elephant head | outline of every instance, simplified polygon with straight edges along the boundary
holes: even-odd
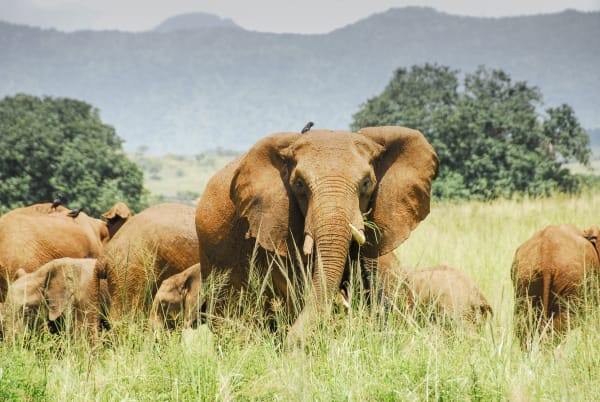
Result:
[[[80,282],[87,276],[89,280],[95,259],[85,261],[87,272],[81,264],[74,263],[75,259],[65,258],[49,262],[30,274],[20,268],[15,275],[15,280],[9,288],[4,308],[7,322],[11,322],[14,330],[20,334],[25,327],[33,327],[39,325],[44,325],[48,322],[53,323],[70,309],[79,297],[80,291],[86,293],[86,289],[80,289]]]
[[[184,328],[190,328],[198,324],[198,317],[200,305],[199,300],[199,293],[201,285],[200,264],[195,264],[182,272],[171,276],[162,282],[154,298],[149,319],[149,327],[155,330],[166,325],[170,328],[175,327],[175,322],[180,315],[183,314],[183,322]]]
[[[11,332],[17,334],[23,333],[26,328],[33,328],[45,325],[48,316],[50,304],[47,303],[46,292],[46,285],[56,280],[52,287],[52,293],[56,294],[56,286],[60,283],[64,284],[64,280],[51,273],[47,268],[30,273],[21,268],[14,275],[14,282],[9,286],[4,304],[5,328],[7,333]],[[64,306],[64,302],[65,298],[53,297],[53,317],[58,317],[63,309],[59,306]]]
[[[435,151],[419,131],[401,127],[388,126],[365,128],[356,133],[343,131],[313,130],[305,134],[291,133],[278,133],[260,140],[240,161],[230,187],[230,197],[240,218],[246,218],[248,225],[247,238],[255,238],[264,249],[284,256],[294,249],[294,242],[301,242],[304,256],[317,256],[312,281],[315,306],[331,301],[339,288],[353,237],[362,246],[361,255],[374,258],[388,253],[401,244],[416,226],[429,212],[431,182],[437,173],[438,161]],[[295,325],[300,327],[309,314],[305,306]],[[377,229],[365,224],[365,219],[374,223]]]

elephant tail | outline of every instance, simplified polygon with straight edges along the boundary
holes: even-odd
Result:
[[[551,314],[550,309],[550,299],[551,295],[550,294],[552,281],[552,277],[551,270],[545,269],[542,275],[542,313],[545,318],[549,319]]]
[[[98,258],[94,268],[94,273],[96,278],[99,279],[107,279],[107,270],[106,272],[107,265],[105,261],[104,262],[104,258],[100,257],[101,258]]]

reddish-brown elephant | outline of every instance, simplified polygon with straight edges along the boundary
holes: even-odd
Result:
[[[194,222],[194,207],[167,203],[153,206],[132,217],[123,225],[98,259],[95,270],[97,279],[107,279],[110,297],[110,321],[113,322],[129,312],[147,312],[155,293],[165,279],[199,262],[199,245]]]
[[[118,203],[106,213],[113,217],[107,222],[88,216],[85,212],[81,212],[74,218],[68,216],[69,210],[61,206],[52,209],[52,203],[42,203],[13,210],[0,217],[0,301],[4,300],[8,283],[13,280],[16,272],[21,268],[28,272],[32,272],[51,260],[64,257],[83,258],[96,258],[116,230],[129,216],[130,212],[126,205],[122,203]]]
[[[277,133],[260,140],[248,152],[225,167],[211,178],[199,202],[196,213],[196,226],[201,246],[200,257],[203,280],[212,273],[229,272],[229,289],[239,290],[247,284],[251,256],[263,272],[270,272],[274,291],[265,296],[281,298],[295,320],[289,339],[298,339],[307,323],[313,322],[317,312],[330,305],[341,284],[353,244],[361,244],[361,256],[373,258],[389,253],[403,242],[417,224],[429,214],[431,182],[437,173],[438,161],[435,151],[420,132],[408,128],[388,126],[365,128],[356,133],[344,131],[314,130],[304,133]],[[293,308],[292,295],[299,293],[295,280],[305,275],[298,261],[312,262],[312,272],[308,273],[312,295],[304,301],[300,313]],[[365,224],[365,219],[374,223],[378,228]],[[222,314],[216,303],[215,314]],[[283,261],[279,264],[268,264],[274,260]]]
[[[511,275],[515,296],[515,307],[514,311],[516,332],[524,347],[529,345],[534,333],[542,333],[548,329],[553,329],[559,335],[571,326],[573,314],[582,308],[581,301],[590,296],[590,301],[596,292],[593,285],[597,288],[600,265],[598,245],[598,226],[584,231],[572,225],[564,224],[562,225],[551,225],[536,233],[519,247],[516,251],[511,270]]]

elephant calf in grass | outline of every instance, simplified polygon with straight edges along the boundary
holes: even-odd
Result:
[[[426,268],[396,268],[383,272],[384,287],[389,298],[393,300],[395,305],[401,308],[405,305],[413,317],[427,318],[434,321],[451,323],[466,322],[480,324],[484,322],[484,318],[492,314],[492,309],[488,301],[472,279],[460,270],[443,265]]]
[[[17,278],[9,287],[6,300],[3,306],[4,328],[4,337],[21,334],[28,328],[36,328],[53,332],[61,329],[61,327],[69,328],[87,327],[94,335],[99,326],[97,310],[103,307],[97,303],[107,303],[107,288],[105,283],[100,285],[100,294],[96,294],[94,289],[93,272],[96,259],[89,259],[62,258],[50,261],[33,272],[29,273],[22,269],[17,272]]]
[[[492,309],[484,295],[471,278],[461,271],[445,265],[412,270],[406,271],[408,285],[411,291],[411,304],[414,309],[433,309],[436,315],[442,319],[459,320],[464,320],[472,322],[479,322],[481,318],[492,313]]]
[[[182,319],[184,328],[191,328],[197,326],[201,306],[199,293],[201,288],[202,280],[201,282],[200,264],[195,264],[182,272],[171,276],[163,281],[154,298],[150,314],[149,323],[149,328],[155,330],[159,329],[165,326],[170,329],[175,328],[178,322]]]

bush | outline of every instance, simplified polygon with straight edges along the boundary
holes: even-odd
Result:
[[[140,169],[126,157],[122,149],[122,140],[117,136],[113,127],[102,123],[97,109],[82,101],[64,98],[42,98],[21,94],[13,97],[6,97],[0,101],[0,213],[28,204],[51,201],[60,193],[70,207],[83,207],[86,213],[97,215],[105,211],[117,201],[124,201],[134,211],[142,209],[145,204],[145,191],[143,187],[143,175]]]

